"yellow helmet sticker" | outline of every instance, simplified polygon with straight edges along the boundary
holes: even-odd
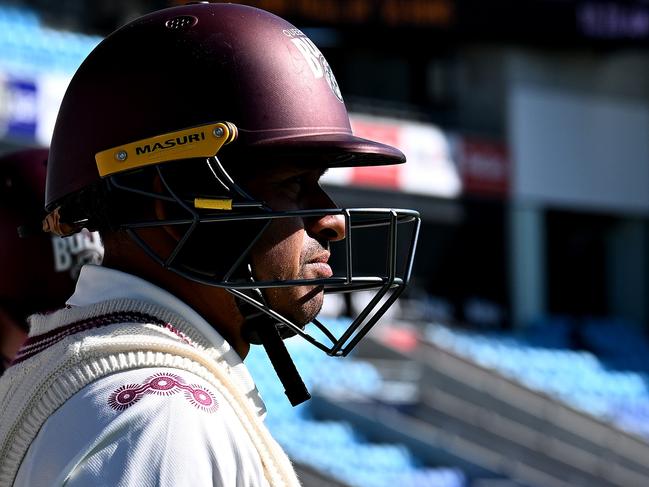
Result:
[[[200,198],[194,198],[194,207],[198,209],[203,209],[226,210],[232,210],[232,199],[224,198],[220,199]]]
[[[237,131],[236,126],[229,122],[219,122],[168,133],[141,140],[98,152],[95,156],[96,162],[100,177],[104,177],[121,172],[164,162],[189,158],[204,157],[211,157],[216,155],[222,146],[228,144],[236,139]]]

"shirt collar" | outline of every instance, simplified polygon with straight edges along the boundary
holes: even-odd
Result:
[[[79,307],[86,306],[109,300],[124,299],[130,299],[148,302],[165,308],[179,315],[192,324],[219,353],[225,363],[229,368],[233,379],[244,393],[251,401],[259,416],[263,418],[266,412],[265,406],[249,372],[239,356],[225,339],[203,318],[193,309],[175,296],[161,288],[139,277],[117,270],[95,265],[84,265],[81,270],[74,293],[67,301],[67,305]]]

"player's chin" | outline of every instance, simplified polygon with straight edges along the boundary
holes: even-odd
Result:
[[[301,326],[304,326],[313,320],[318,314],[323,306],[324,296],[324,288],[321,286],[311,286],[309,287],[302,287],[301,289],[306,291],[298,299],[293,313],[295,322]]]

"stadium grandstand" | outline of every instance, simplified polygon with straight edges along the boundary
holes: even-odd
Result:
[[[33,11],[23,8],[0,6],[0,49],[2,53],[0,57],[0,69],[6,74],[10,74],[14,76],[58,72],[70,75],[74,72],[83,60],[99,42],[101,38],[48,27],[42,23],[38,15]]]

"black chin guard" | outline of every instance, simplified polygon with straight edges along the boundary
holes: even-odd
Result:
[[[242,331],[243,337],[252,344],[262,344],[273,366],[277,375],[285,389],[285,393],[292,406],[296,406],[310,399],[311,397],[285,346],[283,339],[295,334],[289,328],[278,323],[265,313],[260,311],[241,299],[237,299],[237,303],[245,319]]]

